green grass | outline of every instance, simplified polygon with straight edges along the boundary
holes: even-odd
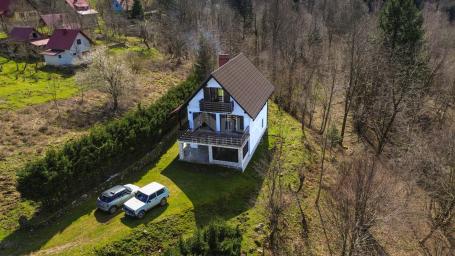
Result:
[[[153,181],[157,181],[167,186],[170,190],[171,196],[169,200],[169,206],[165,208],[158,208],[148,213],[144,220],[136,220],[125,218],[123,212],[112,217],[95,210],[95,197],[91,198],[85,203],[60,220],[58,223],[54,223],[45,228],[32,232],[18,231],[3,240],[12,247],[5,252],[9,254],[17,254],[26,253],[38,249],[44,249],[61,246],[68,246],[68,243],[75,242],[79,245],[66,251],[64,255],[83,255],[92,249],[93,245],[102,245],[110,241],[125,237],[135,227],[151,221],[155,222],[174,215],[192,211],[194,222],[185,224],[194,227],[199,224],[204,224],[206,219],[211,217],[210,211],[215,209],[208,207],[214,202],[227,197],[232,193],[251,189],[255,182],[250,175],[244,174],[218,167],[199,166],[175,161],[178,154],[178,148],[176,143],[163,155],[156,165],[134,183],[140,186],[145,185]],[[241,209],[239,201],[232,204],[233,209]]]
[[[46,68],[40,68],[35,72],[34,64],[29,64],[23,73],[19,73],[16,70],[16,63],[17,62],[0,57],[0,63],[3,63],[1,72],[0,73],[0,109],[17,109],[27,106],[39,104],[51,101],[54,97],[54,93],[55,91],[58,99],[63,99],[71,97],[77,93],[78,89],[75,84],[73,76],[59,71]],[[19,62],[19,72],[24,69],[25,64],[24,62]]]
[[[171,235],[172,239],[163,244],[170,244],[182,234],[190,234],[195,228],[206,224],[215,217],[220,217],[241,226],[244,232],[243,248],[255,248],[255,241],[261,238],[252,230],[258,223],[263,222],[263,209],[260,204],[260,200],[263,188],[263,177],[256,172],[255,163],[258,158],[263,158],[266,150],[272,146],[276,134],[285,134],[289,139],[286,145],[286,154],[289,159],[286,164],[291,166],[296,165],[303,159],[307,161],[312,161],[307,157],[302,158],[302,148],[299,144],[300,136],[299,123],[286,114],[280,114],[275,104],[270,104],[270,124],[269,133],[270,143],[267,138],[259,147],[252,162],[244,173],[219,167],[190,164],[177,161],[178,151],[177,143],[170,147],[167,151],[156,163],[141,174],[134,174],[126,181],[142,186],[155,180],[169,187],[171,196],[167,207],[156,208],[149,212],[143,220],[137,220],[126,218],[121,212],[113,216],[108,215],[95,210],[95,196],[91,196],[86,202],[72,210],[66,215],[57,221],[31,232],[25,230],[14,232],[3,238],[0,248],[6,245],[6,249],[0,250],[0,254],[25,254],[39,250],[49,250],[60,255],[86,255],[94,249],[109,245],[114,241],[118,243],[129,243],[127,237],[132,232],[147,232],[147,228],[161,227],[170,220],[175,225],[181,226],[185,232]],[[289,174],[287,179],[292,180],[293,175]]]

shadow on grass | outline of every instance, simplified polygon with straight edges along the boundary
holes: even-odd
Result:
[[[256,163],[259,158],[268,160],[268,137],[264,136],[265,140],[261,143],[247,169],[244,173],[230,169],[209,165],[199,165],[177,161],[177,156],[161,171],[161,175],[170,179],[190,200],[194,208],[195,219],[198,226],[203,226],[215,218],[229,219],[236,216],[252,207],[257,199],[264,178],[255,169]],[[97,221],[101,223],[107,223],[118,215],[124,213],[120,210],[115,214],[111,215],[98,211],[93,211],[96,207],[96,195],[92,194],[85,202],[71,210],[61,217],[36,229],[24,226],[4,238],[0,243],[0,255],[20,255],[29,254],[39,249],[48,241],[57,234],[62,232],[80,217],[93,214]],[[157,207],[149,211],[143,219],[136,219],[123,216],[120,221],[125,225],[132,228],[142,224],[149,223],[163,213],[170,205],[162,207]],[[155,162],[126,178],[121,183],[134,183],[138,181],[150,170],[156,166],[160,159]],[[43,216],[33,216],[29,223],[37,223]]]
[[[164,205],[166,206],[161,206],[159,205],[149,210],[142,219],[135,218],[130,216],[125,215],[121,218],[121,222],[131,228],[133,228],[141,224],[148,223],[152,221],[156,218],[160,216],[168,207],[168,204]]]
[[[222,167],[211,165],[203,165],[181,162],[175,159],[161,174],[171,179],[189,199],[193,204],[196,223],[199,226],[204,226],[214,219],[229,219],[238,215],[253,207],[258,197],[263,181],[263,176],[256,171],[258,159],[265,159],[264,163],[268,164],[269,143],[266,134],[264,139],[257,149],[256,152],[244,173],[234,170]]]
[[[96,218],[97,222],[102,223],[107,223],[115,217],[123,213],[122,209],[118,209],[114,214],[97,209],[96,209],[94,213],[94,217]]]

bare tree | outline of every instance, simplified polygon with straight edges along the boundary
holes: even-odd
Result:
[[[365,155],[348,162],[342,164],[336,183],[329,191],[329,195],[325,197],[323,207],[333,232],[330,232],[331,242],[337,255],[383,255],[384,251],[382,247],[377,243],[371,232],[379,223],[380,217],[388,211],[391,211],[389,202],[396,191],[393,190],[393,183],[379,165],[374,157],[369,157]]]
[[[114,56],[109,55],[105,49],[101,48],[94,52],[91,57],[92,63],[84,70],[79,74],[78,79],[84,84],[89,84],[94,88],[109,95],[112,101],[112,109],[114,112],[118,110],[119,106],[119,99],[129,91],[134,86],[135,80],[130,67],[126,64],[125,60],[120,57],[113,55]]]
[[[402,165],[407,167],[410,172],[409,178],[425,190],[428,196],[426,207],[423,211],[425,212],[426,220],[429,229],[420,238],[419,243],[423,251],[427,255],[449,255],[455,252],[455,233],[454,231],[455,223],[455,129],[452,125],[438,129],[433,132],[423,134],[419,136],[415,136],[414,142],[406,155],[406,160]]]

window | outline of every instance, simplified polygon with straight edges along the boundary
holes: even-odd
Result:
[[[164,189],[165,188],[161,189],[160,190],[156,192],[157,196],[158,196],[164,193]]]
[[[234,162],[234,163],[238,162],[238,150],[236,149],[227,148],[217,147],[212,147],[213,157],[214,160],[216,160],[228,162]]]
[[[221,88],[213,88],[205,87],[204,90],[204,99],[205,101],[214,102],[229,102],[230,98],[229,94],[228,94]]]
[[[149,202],[153,200],[155,197],[156,199],[157,194],[156,196],[156,193],[154,193],[150,195],[148,200]]]
[[[34,31],[32,34],[32,38],[37,38],[38,37],[36,33]]]
[[[58,58],[61,59],[63,57],[60,55],[58,55]]]
[[[221,99],[219,98],[223,99],[224,95],[224,90],[222,89],[218,89],[217,91],[218,99]]]
[[[221,129],[222,131],[233,132],[243,132],[244,128],[244,119],[242,116],[228,115],[221,115]]]
[[[249,142],[247,142],[243,148],[243,158],[245,158],[248,152],[249,148]]]
[[[73,56],[76,56],[76,53],[74,51]]]
[[[77,39],[76,41],[77,45],[80,45],[81,43],[81,39]]]
[[[261,120],[262,124],[262,129],[264,126],[264,119]]]

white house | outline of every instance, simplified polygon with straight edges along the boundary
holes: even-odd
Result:
[[[267,128],[268,108],[267,102],[274,90],[274,86],[261,73],[242,53],[230,60],[226,55],[219,55],[220,67],[211,74],[186,104],[186,112],[188,127],[182,131],[178,139],[179,149],[179,159],[183,161],[220,165],[238,169],[244,171],[252,157]]]
[[[47,65],[59,66],[68,65],[74,65],[80,63],[81,57],[85,54],[90,50],[92,41],[83,32],[78,29],[56,29],[53,33],[48,42],[46,46],[46,50],[40,54],[44,55],[45,61]]]

